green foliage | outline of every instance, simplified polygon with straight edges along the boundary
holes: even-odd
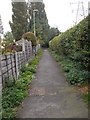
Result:
[[[33,27],[34,28],[33,20],[34,20],[33,16],[34,18],[33,14],[33,10],[35,9],[39,10],[35,12],[35,19],[36,23],[35,21],[36,25],[35,23],[36,32],[36,36],[41,39],[45,40],[49,39],[48,38],[47,34],[48,35],[49,26],[47,16],[45,10],[45,8],[44,3],[40,2],[31,2],[29,8],[29,12],[31,17],[29,25],[29,31],[34,32],[33,29],[34,31]]]
[[[12,32],[9,32],[9,31],[5,33],[4,36],[3,42],[6,46],[7,45],[13,42],[14,38],[13,37]]]
[[[23,38],[32,42],[32,45],[35,46],[37,45],[37,40],[33,33],[31,32],[26,32],[28,33],[24,33],[22,36],[22,38]]]
[[[51,27],[49,31],[49,40],[53,39],[54,37],[59,35],[60,34],[60,30],[59,32],[58,28]]]
[[[78,63],[77,62],[67,58],[66,56],[61,56],[63,55],[56,53],[58,52],[52,51],[50,48],[49,50],[52,54],[62,69],[65,73],[66,78],[68,82],[72,85],[76,85],[81,86],[81,89],[83,85],[88,86],[90,83],[88,81],[90,78],[90,72],[87,71],[83,69],[82,65]],[[88,93],[84,93],[83,96],[83,98],[87,104],[87,106],[90,101],[90,93],[88,90]]]
[[[66,56],[70,59],[78,62],[82,65],[83,68],[89,71],[90,71],[90,43],[88,37],[88,33],[90,30],[90,28],[88,28],[88,21],[90,18],[90,16],[89,16],[83,20],[77,25],[63,33],[56,37],[51,40],[49,44],[50,48],[55,51],[62,55]]]
[[[27,76],[28,74],[30,74],[30,73],[36,73],[36,63],[35,62],[33,62],[29,64],[30,65],[30,67],[23,66],[21,70],[21,75],[25,76],[26,75]],[[25,71],[29,71],[26,74]],[[38,63],[38,62],[37,63]]]
[[[23,100],[28,94],[27,89],[28,91],[28,87],[32,80],[35,72],[36,72],[36,66],[38,63],[40,59],[42,54],[42,50],[39,50],[37,54],[37,58],[36,56],[32,61],[32,62],[30,61],[29,63],[32,63],[24,66],[23,66],[21,70],[19,79],[11,86],[11,85],[6,87],[6,88],[3,89],[2,94],[3,92],[2,97],[2,105],[3,109],[2,112],[3,118],[5,118],[9,119],[9,120],[14,118],[15,116],[16,111],[18,106],[20,105]]]
[[[85,103],[86,101],[88,105],[90,104],[88,104],[90,101],[90,91],[88,94],[84,94],[83,97],[85,101]]]
[[[14,85],[15,83],[15,78],[11,77],[8,78],[7,76],[5,79],[5,86],[10,87]]]
[[[35,25],[36,35],[41,41],[43,47],[48,47],[49,41],[55,36],[59,34],[59,32],[58,28],[50,28],[50,25],[49,27],[47,16],[45,10],[45,6],[43,2],[31,2],[29,8],[29,12],[31,17],[29,25],[29,31],[34,32],[34,28],[33,30],[34,26],[34,22],[33,24],[34,17],[33,19],[34,15],[33,17],[33,10],[37,9],[38,11],[35,12],[35,22],[36,24]]]
[[[60,55],[53,51],[51,51],[52,54],[56,60],[62,68],[62,69],[65,73],[67,81],[71,84],[74,85],[79,85],[77,84],[81,85],[85,82],[89,80],[90,76],[90,72],[87,71],[83,69],[82,65],[76,62],[69,59],[65,56]]]
[[[4,35],[4,36],[3,40],[2,45],[4,48],[2,50],[2,55],[3,53],[12,52],[11,47],[12,49],[11,45],[14,44],[14,40],[12,32],[6,32]],[[9,48],[9,46],[10,46],[10,47]]]
[[[27,32],[28,22],[27,17],[28,19],[27,14],[27,5],[25,1],[25,0],[22,1],[24,2],[12,2],[12,11],[13,13],[12,18],[12,22],[9,22],[13,35],[15,40],[17,41],[21,39],[23,33]]]
[[[32,77],[31,78],[32,74],[28,76],[24,75],[26,76],[21,76],[21,78],[19,78],[13,86],[10,86],[4,89],[3,92],[3,98],[2,96],[3,100],[3,105],[2,103],[3,111],[3,118],[8,118],[9,116],[9,118],[13,117],[13,113],[14,115],[13,110],[15,113],[14,109],[19,105],[20,105],[20,104],[25,97],[26,97],[27,93],[27,87],[30,82]]]
[[[68,81],[72,84],[76,84],[77,86],[77,82],[78,83],[82,84],[83,83],[90,78],[88,78],[89,76],[89,72],[84,70],[81,70],[81,71],[75,68],[72,69],[69,69],[71,70],[67,73],[69,74],[66,74]]]

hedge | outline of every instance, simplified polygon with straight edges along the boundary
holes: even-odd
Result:
[[[66,56],[70,59],[75,61],[81,64],[85,70],[86,70],[90,71],[90,44],[89,40],[90,24],[90,16],[88,16],[78,24],[68,30],[63,33],[62,33],[58,36],[52,39],[49,43],[50,48],[55,51],[59,54]]]

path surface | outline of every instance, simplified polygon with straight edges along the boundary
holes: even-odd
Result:
[[[83,101],[81,94],[73,87],[68,85],[62,73],[62,71],[61,73],[57,64],[50,54],[47,50],[45,50],[42,58],[40,61],[39,65],[38,65],[36,77],[32,82],[29,92],[29,96],[24,100],[23,105],[18,111],[17,114],[16,118],[88,118],[88,110],[85,103]]]

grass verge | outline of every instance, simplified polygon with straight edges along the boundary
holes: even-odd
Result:
[[[37,56],[32,59],[34,60],[27,62],[29,63],[22,67],[22,69],[20,71],[20,75],[18,80],[14,81],[16,82],[12,84],[10,82],[6,85],[8,86],[4,88],[2,92],[2,116],[3,119],[6,118],[10,120],[10,119],[15,118],[15,114],[18,106],[22,103],[23,99],[28,95],[28,87],[30,84],[33,78],[35,73],[36,73],[36,69],[40,59],[42,55],[42,50],[40,49],[39,51],[38,49]]]

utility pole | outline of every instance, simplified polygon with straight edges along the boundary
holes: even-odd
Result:
[[[33,27],[34,31],[34,35],[36,36],[36,13],[38,10],[34,8],[33,13],[33,23],[34,29]],[[31,17],[29,13],[29,8],[30,10],[31,3],[34,3],[34,7],[35,6],[35,2],[43,2],[43,0],[28,0],[28,10],[29,20],[30,22],[30,17]]]
[[[33,11],[33,17],[34,29],[34,34],[36,37],[36,27],[35,29],[36,25],[35,20],[36,22],[35,17],[35,13],[39,10],[35,9]]]

